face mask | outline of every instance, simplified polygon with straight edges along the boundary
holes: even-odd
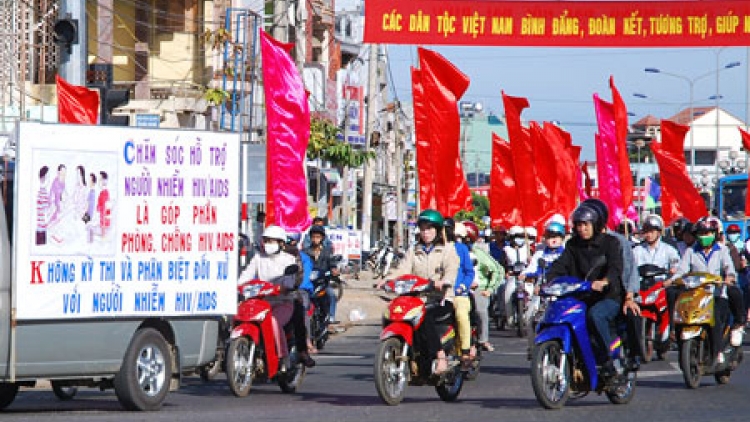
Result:
[[[740,238],[740,234],[738,233],[733,233],[727,235],[728,240],[733,243],[737,243],[738,242]]]
[[[525,243],[525,239],[521,238],[514,238],[514,240],[513,241],[516,246],[523,246]]]
[[[279,251],[279,247],[278,243],[274,242],[267,242],[269,243],[264,243],[264,250],[267,254],[271,255],[275,254]]]
[[[715,235],[704,235],[702,236],[698,236],[698,239],[702,247],[707,247],[711,246],[714,242],[715,238]]]

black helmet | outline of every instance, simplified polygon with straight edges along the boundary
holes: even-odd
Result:
[[[714,232],[715,234],[719,234],[719,226],[715,219],[708,217],[701,217],[696,223],[694,229],[695,233],[699,234],[704,233]]]
[[[310,235],[317,233],[320,234],[324,237],[326,236],[326,232],[324,227],[316,225],[312,225],[309,232]]]
[[[658,215],[654,214],[650,214],[643,220],[642,227],[642,231],[647,232],[645,231],[656,230],[662,232],[664,228],[664,224],[662,218]]]
[[[581,203],[582,205],[586,205],[594,209],[601,217],[604,225],[608,221],[609,215],[608,208],[604,202],[597,198],[588,198]]]
[[[680,217],[672,223],[672,230],[675,236],[680,236],[683,232],[691,230],[688,226],[693,226],[688,219],[684,217]]]
[[[602,217],[596,209],[588,204],[583,203],[574,210],[571,219],[574,225],[583,222],[589,222],[592,224],[595,234],[601,232],[604,226],[604,221]]]
[[[448,217],[444,219],[444,224],[443,222],[444,227],[452,229],[456,228],[455,227],[455,221],[453,218],[449,217]]]
[[[628,219],[623,219],[618,225],[616,231],[619,233],[624,235],[626,232],[630,235],[632,235],[635,231],[635,227],[632,221]]]

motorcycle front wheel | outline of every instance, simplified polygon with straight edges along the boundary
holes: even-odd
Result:
[[[648,363],[652,361],[655,349],[654,344],[654,334],[653,330],[656,328],[654,323],[646,318],[641,318],[642,325],[641,330],[641,343],[640,347],[643,352],[643,359],[644,363]]]
[[[680,351],[680,367],[682,371],[685,384],[688,388],[695,389],[699,386],[702,373],[702,364],[700,360],[700,353],[703,342],[695,339],[689,339],[684,341],[683,342]]]
[[[435,386],[438,395],[443,401],[448,402],[456,401],[460,394],[464,383],[464,373],[460,370],[460,366],[457,366],[450,370],[450,373],[446,375],[445,381]]]
[[[226,358],[226,374],[230,389],[235,396],[240,397],[244,397],[248,395],[252,385],[255,374],[255,367],[254,369],[256,345],[252,340],[246,337],[239,337],[232,340],[229,345]]]
[[[517,335],[520,339],[526,337],[527,333],[527,325],[525,321],[524,315],[526,311],[526,305],[524,299],[520,299],[516,301],[515,309],[516,309],[515,319],[515,323],[517,327]]]
[[[382,342],[376,355],[374,365],[374,377],[377,391],[381,399],[388,405],[397,405],[403,400],[405,393],[409,376],[409,362],[400,360],[405,344],[401,339],[391,337]]]
[[[570,395],[570,387],[572,380],[571,366],[558,341],[550,340],[537,345],[533,351],[531,365],[531,378],[533,390],[538,401],[542,406],[548,409],[559,409],[564,406]]]

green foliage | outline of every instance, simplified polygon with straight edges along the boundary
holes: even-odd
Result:
[[[229,93],[226,91],[219,88],[207,88],[204,93],[204,98],[211,104],[216,105],[220,105],[224,103],[229,97]]]
[[[453,218],[457,221],[463,221],[468,220],[472,221],[479,226],[480,230],[484,228],[484,224],[482,220],[483,217],[489,215],[489,211],[490,207],[489,200],[487,197],[472,192],[472,203],[474,208],[472,211],[462,210],[457,213]]]
[[[310,139],[308,145],[307,154],[308,158],[313,159],[320,158],[329,162],[336,167],[346,167],[355,168],[360,167],[375,156],[374,152],[367,152],[353,148],[350,144],[336,139],[341,129],[326,120],[317,118],[311,118],[311,126]]]

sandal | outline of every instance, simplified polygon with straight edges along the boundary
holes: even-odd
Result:
[[[486,342],[481,344],[481,346],[484,351],[492,352],[496,349],[494,347],[491,343],[487,342]]]
[[[435,359],[435,363],[433,367],[433,375],[439,376],[447,372],[448,370],[448,366],[447,357],[439,357]]]

